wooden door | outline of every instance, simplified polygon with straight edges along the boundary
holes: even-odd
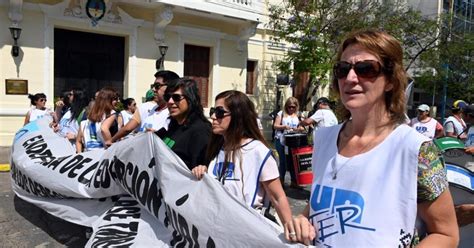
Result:
[[[86,92],[87,96],[93,97],[96,91],[104,87],[112,87],[123,97],[124,81],[125,38],[121,37],[59,29],[54,29],[54,93],[57,97],[63,90],[80,89]]]
[[[201,103],[204,107],[208,107],[209,87],[209,82],[210,54],[210,48],[206,47],[191,45],[185,45],[184,54],[184,76],[194,79],[197,83],[201,99]]]

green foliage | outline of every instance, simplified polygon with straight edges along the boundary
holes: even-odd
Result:
[[[473,57],[474,51],[474,33],[458,33],[452,32],[450,36],[450,41],[445,40],[440,42],[439,49],[433,50],[422,54],[420,64],[425,68],[430,68],[430,70],[426,70],[422,72],[417,80],[417,85],[425,89],[429,92],[440,92],[436,94],[441,94],[444,82],[447,84],[447,97],[453,99],[461,99],[470,103],[474,103],[474,61]]]
[[[405,63],[409,68],[425,52],[435,49],[439,38],[437,20],[422,16],[420,12],[412,9],[403,2],[398,0],[388,1],[368,0],[364,1],[346,0],[335,1],[331,0],[307,0],[303,1],[287,0],[281,5],[274,5],[269,8],[269,19],[268,27],[273,31],[273,42],[288,43],[293,46],[284,56],[281,60],[275,63],[278,70],[289,75],[301,72],[310,72],[314,85],[326,84],[330,81],[328,76],[334,62],[333,59],[339,45],[346,34],[352,31],[365,28],[383,29],[398,39],[405,49]]]

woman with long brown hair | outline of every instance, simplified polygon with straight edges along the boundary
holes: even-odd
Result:
[[[115,108],[119,98],[118,94],[114,89],[106,87],[100,90],[96,98],[94,103],[87,116],[87,120],[81,122],[76,142],[76,149],[78,153],[83,151],[83,145],[86,152],[87,151],[97,149],[102,149],[111,144],[111,137],[110,129],[115,121],[116,119]]]
[[[191,171],[200,179],[208,171],[210,175],[221,182],[226,189],[244,204],[255,209],[263,209],[266,198],[271,200],[283,224],[291,221],[291,212],[288,201],[279,179],[279,173],[277,163],[273,156],[272,151],[264,139],[257,125],[257,116],[254,105],[244,93],[234,90],[229,90],[218,94],[215,99],[215,107],[211,108],[210,115],[212,122],[212,133],[206,156],[210,162],[209,167],[202,165],[198,166]]]

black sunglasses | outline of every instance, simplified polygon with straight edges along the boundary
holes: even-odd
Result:
[[[40,99],[37,100],[41,102],[45,102],[48,100],[44,98],[40,98]]]
[[[378,76],[382,71],[382,65],[378,61],[372,60],[362,60],[364,61],[359,61],[354,64],[344,61],[339,61],[334,65],[333,70],[334,76],[338,79],[343,79],[347,76],[351,69],[355,69],[354,70],[358,77],[367,78],[374,78]]]
[[[166,86],[168,85],[166,83],[160,84],[162,83],[154,83],[153,86],[154,89],[159,90],[161,87]]]
[[[225,117],[226,116],[230,115],[230,113],[230,112],[225,110],[222,106],[217,106],[219,107],[211,107],[210,110],[209,114],[210,118],[214,113],[217,119],[221,119]],[[227,114],[228,112],[229,114]]]
[[[174,102],[177,103],[183,99],[185,98],[185,96],[180,94],[166,94],[164,95],[164,99],[167,103],[170,99],[173,99]]]

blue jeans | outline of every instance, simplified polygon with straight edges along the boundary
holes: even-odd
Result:
[[[279,157],[279,168],[280,180],[284,181],[285,175],[288,168],[290,172],[291,182],[296,182],[296,177],[293,164],[293,160],[290,152],[289,156],[285,155],[285,147],[281,144],[279,139],[275,139],[274,141],[275,149],[277,150]]]

